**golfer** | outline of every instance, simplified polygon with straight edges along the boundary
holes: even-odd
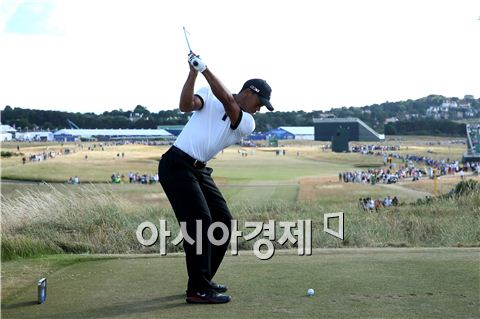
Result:
[[[223,149],[238,142],[253,132],[255,127],[253,114],[259,111],[262,105],[273,111],[270,101],[271,89],[265,80],[257,79],[247,80],[238,94],[232,94],[220,81],[197,55],[190,53],[189,58],[189,73],[181,93],[179,107],[182,112],[194,112],[190,119],[172,147],[162,157],[159,164],[159,180],[170,202],[179,223],[185,223],[187,236],[196,242],[188,243],[184,234],[183,246],[185,251],[188,280],[186,302],[191,303],[225,303],[230,301],[231,297],[222,293],[227,292],[227,287],[212,281],[223,259],[229,244],[232,218],[226,202],[211,176],[213,170],[207,166],[207,162]],[[223,223],[228,230],[228,240],[222,245],[214,245],[208,239],[208,230],[210,225],[216,222]],[[194,94],[194,87],[198,72],[202,73],[209,85]],[[215,227],[213,234],[216,240],[220,240],[224,234],[221,228]],[[197,221],[201,221],[201,234],[197,234]],[[199,242],[196,238],[201,238],[201,253],[197,253]]]

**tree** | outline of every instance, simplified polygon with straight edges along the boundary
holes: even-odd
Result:
[[[27,119],[22,118],[14,120],[11,124],[14,124],[17,129],[22,130],[28,130],[29,127],[31,127],[31,125],[28,121]]]
[[[133,112],[135,113],[142,114],[145,116],[149,115],[150,113],[147,109],[147,108],[140,105],[137,105],[134,110]]]

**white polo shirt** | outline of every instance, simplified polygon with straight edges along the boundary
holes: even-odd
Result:
[[[176,140],[174,145],[192,157],[203,162],[207,162],[219,152],[225,148],[236,143],[253,132],[255,128],[255,122],[253,116],[246,112],[242,111],[240,122],[235,129],[225,111],[223,104],[216,98],[210,88],[206,87],[201,89],[195,94],[203,100],[203,107],[199,110],[194,112],[192,116]]]

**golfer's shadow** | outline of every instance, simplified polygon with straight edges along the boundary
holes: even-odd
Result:
[[[108,305],[95,309],[89,309],[83,312],[81,315],[87,318],[98,318],[117,317],[121,315],[154,312],[163,309],[169,309],[178,307],[189,306],[185,301],[185,294],[178,294],[176,295],[165,296],[147,300],[140,300],[135,302],[112,305],[108,306]],[[72,318],[78,316],[78,314],[66,313],[64,314],[58,314],[59,317],[64,318]]]
[[[1,308],[4,309],[11,309],[20,308],[37,305],[39,303],[35,301],[24,301],[26,302],[21,302],[13,304],[2,304]]]

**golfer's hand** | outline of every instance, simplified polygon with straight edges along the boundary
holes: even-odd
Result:
[[[189,54],[189,58],[188,60],[191,66],[193,66],[193,68],[199,72],[203,72],[205,71],[207,67],[205,64],[199,56],[194,54],[195,53],[191,53]]]

